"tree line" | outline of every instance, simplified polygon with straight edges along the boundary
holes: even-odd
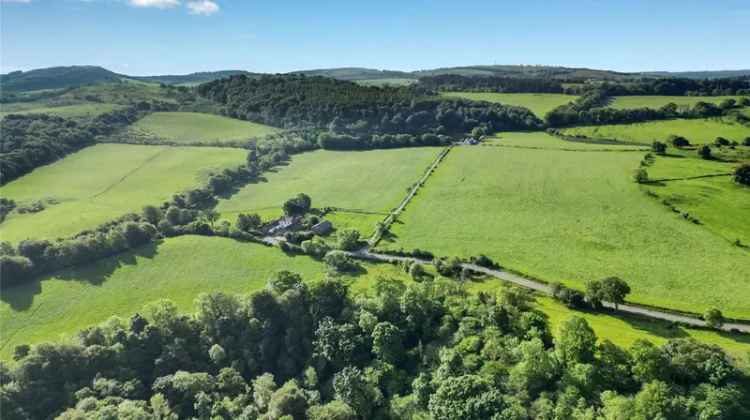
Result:
[[[419,78],[419,85],[426,89],[438,91],[464,91],[487,92],[510,93],[564,93],[563,85],[560,80],[541,78],[515,77],[499,76],[465,76],[450,74],[445,75],[427,76]]]
[[[525,108],[456,99],[440,99],[427,96],[417,88],[403,87],[369,87],[350,82],[318,77],[308,77],[297,75],[280,75],[255,78],[237,76],[207,83],[198,87],[198,93],[225,106],[223,112],[231,117],[259,122],[285,128],[312,128],[355,137],[366,142],[379,143],[373,136],[391,134],[409,134],[415,136],[425,134],[448,135],[461,135],[479,127],[488,131],[538,129],[543,123]]]
[[[369,294],[354,296],[343,281],[334,276],[307,283],[297,274],[281,271],[269,277],[266,287],[248,296],[232,296],[221,293],[201,294],[196,300],[194,314],[179,313],[175,304],[165,299],[150,304],[129,319],[115,318],[79,332],[71,343],[16,346],[13,365],[0,364],[0,401],[5,419],[59,418],[236,419],[498,419],[718,419],[745,418],[750,415],[747,391],[740,384],[749,378],[736,369],[720,348],[690,339],[673,339],[660,346],[639,339],[626,349],[606,340],[599,340],[584,318],[572,317],[553,333],[544,315],[533,307],[530,294],[508,286],[495,294],[470,295],[456,281],[426,277],[408,284],[384,277],[375,281]]]
[[[168,104],[141,102],[135,105],[103,114],[88,121],[82,121],[45,114],[9,114],[0,121],[0,130],[2,134],[0,141],[0,186],[21,176],[42,165],[50,163],[84,147],[94,144],[97,137],[109,134],[134,122],[150,111],[165,110],[169,108]]]

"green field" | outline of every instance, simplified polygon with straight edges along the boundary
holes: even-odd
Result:
[[[416,79],[402,78],[385,78],[381,79],[374,79],[360,80],[355,83],[367,86],[407,86],[416,83],[417,81]]]
[[[272,127],[247,121],[239,120],[211,114],[188,112],[156,112],[150,114],[133,124],[128,130],[131,136],[153,138],[177,142],[178,143],[226,141],[237,140],[246,140],[252,138],[261,137],[281,131]]]
[[[290,164],[265,175],[268,181],[247,186],[227,200],[221,200],[217,208],[223,217],[233,221],[238,213],[257,213],[267,219],[281,214],[281,205],[288,199],[299,193],[305,193],[310,196],[314,207],[336,207],[378,213],[386,213],[397,206],[406,193],[407,188],[417,181],[439,152],[441,148],[427,147],[406,149],[347,152],[319,150],[293,156]],[[362,229],[372,229],[377,221],[382,220],[384,216],[353,213],[339,213],[334,217],[350,226]]]
[[[734,141],[740,142],[750,135],[750,126],[743,125],[728,119],[713,118],[711,119],[682,119],[646,122],[642,123],[610,125],[575,127],[562,130],[564,134],[574,136],[582,136],[593,138],[613,139],[650,145],[656,140],[664,142],[671,135],[677,135],[685,137],[693,144],[704,144],[713,143],[717,137],[721,136]]]
[[[659,108],[670,103],[673,103],[679,106],[692,106],[699,102],[704,102],[718,104],[724,100],[729,99],[740,99],[736,96],[616,96],[608,106],[617,109],[646,108]]]
[[[576,99],[577,96],[560,94],[512,93],[472,92],[443,92],[442,96],[463,98],[472,100],[494,102],[508,105],[519,106],[527,108],[540,118],[543,118],[548,112],[557,107],[568,103]]]
[[[693,312],[702,312],[710,307],[718,307],[731,317],[750,318],[750,304],[745,297],[750,295],[750,260],[747,253],[701,226],[689,223],[660,203],[642,193],[631,177],[642,156],[638,153],[544,151],[504,148],[464,148],[452,151],[392,228],[395,240],[380,247],[429,249],[438,255],[470,256],[485,253],[505,266],[547,281],[559,281],[583,289],[588,280],[617,275],[629,282],[633,291],[628,299],[635,302]]]
[[[41,200],[56,200],[59,204],[49,205],[42,212],[21,214],[12,212],[0,226],[0,236],[4,240],[14,242],[29,238],[52,238],[72,235],[133,211],[139,211],[146,204],[159,205],[176,193],[201,184],[209,172],[240,165],[245,161],[247,152],[242,149],[194,147],[179,148],[159,146],[144,146],[109,144],[98,144],[84,149],[52,164],[38,168],[29,174],[0,187],[0,196],[15,200],[20,206]]]
[[[93,117],[104,113],[109,112],[121,107],[121,105],[93,103],[88,104],[69,105],[49,107],[39,107],[7,106],[2,106],[2,111],[0,111],[0,118],[10,114],[30,114],[39,113],[57,115],[63,117]]]
[[[325,266],[307,257],[288,257],[277,249],[220,238],[193,236],[169,238],[159,245],[150,245],[82,267],[66,270],[45,279],[25,285],[3,290],[0,306],[0,326],[3,336],[0,358],[7,358],[17,344],[57,340],[62,335],[68,335],[88,326],[101,322],[114,315],[128,317],[140,310],[146,303],[162,298],[173,300],[183,311],[192,311],[192,302],[198,294],[219,290],[231,293],[246,293],[263,287],[271,273],[283,269],[299,272],[307,281],[322,277]]]
[[[615,150],[619,151],[632,150],[646,150],[646,148],[638,146],[605,144],[599,144],[591,142],[575,141],[564,140],[559,137],[548,134],[545,132],[506,132],[492,136],[481,143],[496,146],[523,148],[549,149],[562,150]]]

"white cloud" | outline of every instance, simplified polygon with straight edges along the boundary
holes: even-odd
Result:
[[[213,1],[209,0],[198,0],[196,1],[189,1],[187,4],[188,10],[189,8],[191,14],[204,15],[210,15],[219,11],[219,5]]]
[[[165,8],[169,8],[174,7],[180,5],[180,0],[128,0],[129,4],[136,7],[146,7]]]

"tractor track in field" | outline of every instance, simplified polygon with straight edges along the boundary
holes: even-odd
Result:
[[[119,179],[108,186],[103,190],[97,193],[89,198],[94,199],[108,192],[123,182],[129,177],[153,161],[169,149],[165,148],[158,152],[144,161],[136,167],[124,175]]]

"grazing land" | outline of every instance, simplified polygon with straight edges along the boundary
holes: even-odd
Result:
[[[30,283],[3,290],[0,306],[0,325],[4,335],[0,358],[8,358],[17,344],[57,340],[63,335],[68,335],[88,326],[102,322],[112,316],[129,317],[148,303],[161,298],[173,300],[183,312],[192,310],[192,302],[198,294],[216,291],[231,293],[248,293],[263,287],[272,272],[284,269],[300,273],[306,281],[322,278],[325,266],[306,256],[291,258],[274,248],[234,241],[229,239],[197,236],[184,236],[164,240],[161,244],[150,245],[84,266],[66,270]]]
[[[22,106],[26,104],[18,103],[20,104],[8,104],[8,106],[3,105],[0,114],[0,118],[10,114],[48,114],[71,118],[84,117],[94,117],[122,107],[119,105],[111,104],[95,103],[72,105],[68,105],[49,107],[34,107]]]
[[[750,317],[750,306],[744,298],[750,291],[748,276],[750,261],[746,253],[703,227],[687,222],[663,205],[642,193],[632,179],[632,174],[642,157],[639,153],[581,152],[474,147],[462,147],[452,151],[392,228],[393,238],[380,245],[387,248],[429,249],[438,255],[470,256],[484,253],[506,267],[549,281],[560,281],[583,290],[587,281],[616,275],[628,281],[632,289],[629,299],[634,302],[693,312],[702,312],[710,307],[719,307],[730,317]]]
[[[217,142],[239,140],[261,137],[279,132],[280,130],[266,125],[209,114],[189,112],[155,112],[141,119],[128,128],[128,134],[137,137],[154,138],[177,142]]]
[[[228,199],[220,201],[217,209],[223,217],[233,221],[239,213],[258,213],[265,219],[279,216],[283,202],[299,193],[310,195],[314,207],[335,207],[366,212],[362,213],[338,213],[339,221],[361,229],[374,228],[374,223],[384,217],[376,213],[386,213],[396,206],[404,196],[408,187],[418,179],[442,149],[433,147],[407,149],[346,152],[321,150],[293,156],[289,164],[265,175],[267,181],[256,184],[250,184]]]
[[[578,96],[559,94],[537,93],[503,93],[481,92],[446,92],[441,95],[448,97],[455,97],[473,100],[493,102],[508,105],[519,106],[527,108],[540,118],[543,118],[546,113],[555,108],[575,100]]]
[[[726,118],[713,118],[709,119],[680,119],[648,122],[642,123],[576,127],[564,129],[563,133],[567,135],[594,138],[613,139],[650,145],[655,141],[666,141],[671,134],[685,137],[693,144],[706,144],[714,142],[716,138],[720,136],[735,141],[740,142],[750,135],[750,126],[746,126]]]
[[[685,106],[689,107],[694,105],[699,102],[703,102],[712,103],[717,105],[727,99],[732,99],[736,100],[740,98],[736,96],[617,96],[610,102],[609,106],[613,108],[620,109],[645,108],[659,108],[670,103],[673,103],[679,106]]]
[[[99,144],[82,150],[52,164],[39,168],[27,175],[0,187],[0,196],[13,200],[21,206],[41,201],[46,208],[40,212],[19,214],[16,210],[0,225],[0,235],[5,241],[15,242],[30,238],[34,239],[64,237],[75,234],[133,211],[139,211],[146,204],[159,205],[176,193],[200,185],[210,172],[237,166],[244,162],[247,152],[241,149],[221,148],[175,148],[160,146],[145,146],[110,144]]]
[[[548,134],[545,132],[505,132],[493,136],[483,141],[483,144],[498,146],[522,148],[550,149],[563,150],[580,150],[584,151],[589,150],[599,151],[603,150],[624,151],[630,151],[647,150],[643,147],[627,145],[609,144],[599,144],[595,142],[575,141],[564,140],[559,137]]]

